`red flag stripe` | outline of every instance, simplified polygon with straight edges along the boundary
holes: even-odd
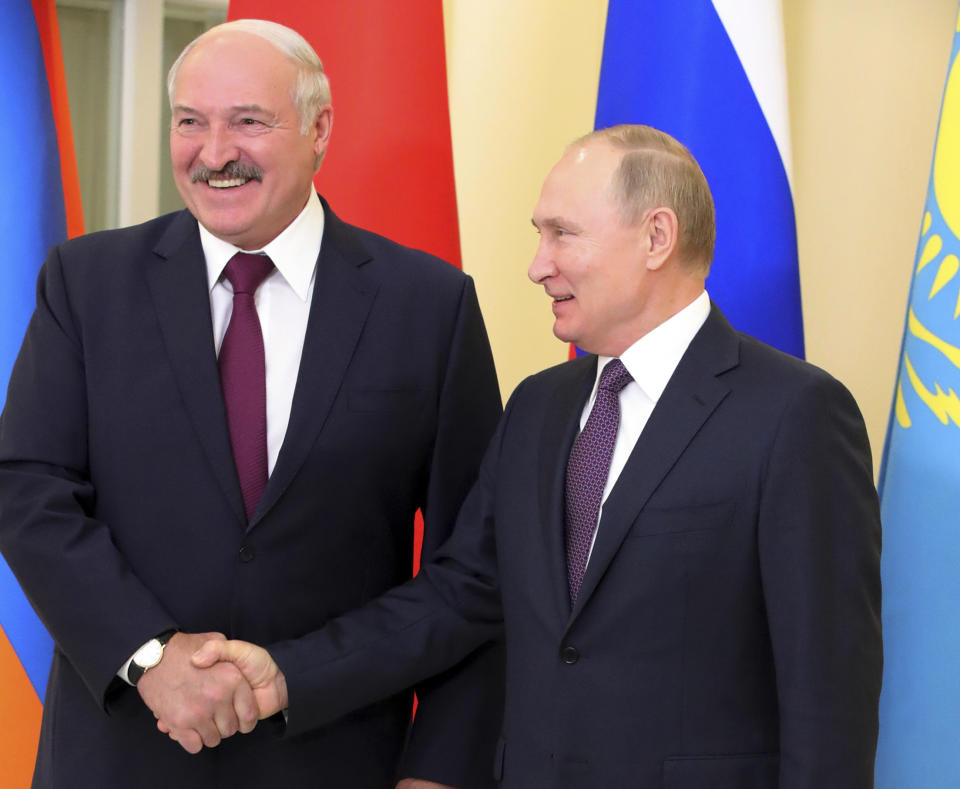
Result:
[[[73,238],[82,234],[84,226],[76,157],[74,146],[60,36],[56,13],[55,0],[32,0],[33,7],[44,57],[59,148],[68,237]]]

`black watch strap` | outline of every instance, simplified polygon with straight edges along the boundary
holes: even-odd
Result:
[[[148,665],[142,665],[138,663],[136,653],[130,662],[127,669],[127,676],[128,682],[135,687],[139,681],[149,668],[156,666],[160,658]],[[170,629],[160,634],[153,639],[148,644],[154,641],[158,642],[162,658],[162,650],[172,637],[178,631],[174,629]]]

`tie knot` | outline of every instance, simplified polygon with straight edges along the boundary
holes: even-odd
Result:
[[[598,389],[603,389],[614,393],[618,393],[633,379],[619,358],[613,358],[605,367],[601,373],[598,385]]]
[[[225,269],[225,277],[231,284],[235,293],[246,293],[253,294],[274,269],[274,264],[267,255],[238,252],[228,262]]]

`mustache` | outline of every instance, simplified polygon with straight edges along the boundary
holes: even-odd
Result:
[[[191,182],[207,182],[212,178],[223,180],[229,180],[238,178],[246,180],[255,180],[262,183],[262,172],[259,167],[231,160],[218,170],[213,170],[202,165],[191,171],[190,176]]]

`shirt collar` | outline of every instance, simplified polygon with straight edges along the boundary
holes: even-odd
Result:
[[[298,296],[304,301],[308,299],[310,285],[316,268],[325,222],[323,207],[316,192],[311,188],[307,203],[295,219],[274,239],[259,250],[245,250],[254,253],[263,252],[269,256],[279,272]],[[226,264],[240,248],[215,236],[199,223],[201,242],[206,262],[209,290],[213,288],[220,279]]]
[[[710,311],[710,301],[707,291],[703,292],[687,306],[638,340],[619,356],[631,376],[653,403],[657,403],[691,341],[706,321]],[[599,356],[597,368],[597,382],[604,367],[613,357]]]

